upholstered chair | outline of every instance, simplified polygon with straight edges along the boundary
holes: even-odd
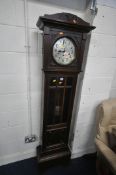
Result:
[[[103,175],[115,174],[116,175],[116,99],[109,99],[111,100],[106,100],[101,103],[98,107],[97,114],[97,133],[95,141],[96,142],[97,152],[97,168],[98,174]]]

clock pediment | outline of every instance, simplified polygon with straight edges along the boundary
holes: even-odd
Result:
[[[95,29],[95,26],[90,26],[90,24],[86,22],[77,16],[70,13],[66,13],[64,12],[62,13],[58,13],[50,15],[46,14],[44,16],[40,16],[36,25],[42,30],[44,30],[44,26],[47,25],[53,25],[57,27],[58,27],[58,25],[65,27],[73,28],[73,30],[81,31],[86,32],[86,33],[91,31],[91,30]]]

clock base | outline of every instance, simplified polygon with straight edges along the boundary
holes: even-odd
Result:
[[[71,154],[70,150],[68,146],[60,147],[59,148],[57,147],[53,149],[47,149],[43,151],[40,150],[42,150],[42,146],[38,146],[37,149],[37,159],[39,164],[48,162],[60,159],[65,159],[63,158],[68,159],[70,159]]]

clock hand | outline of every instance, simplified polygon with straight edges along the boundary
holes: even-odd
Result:
[[[65,52],[65,48],[64,50],[58,50],[58,52]]]

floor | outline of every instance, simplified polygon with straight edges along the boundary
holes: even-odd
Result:
[[[46,167],[43,172],[39,172],[41,171],[39,170],[36,158],[33,158],[29,159],[14,163],[3,166],[0,167],[0,175],[41,175],[39,174],[46,175],[96,175],[96,170],[95,166],[96,162],[96,154],[88,154],[90,155],[86,155],[80,158],[77,158],[72,160],[67,163],[64,164],[63,162],[57,163],[56,165],[52,166],[51,165]]]

